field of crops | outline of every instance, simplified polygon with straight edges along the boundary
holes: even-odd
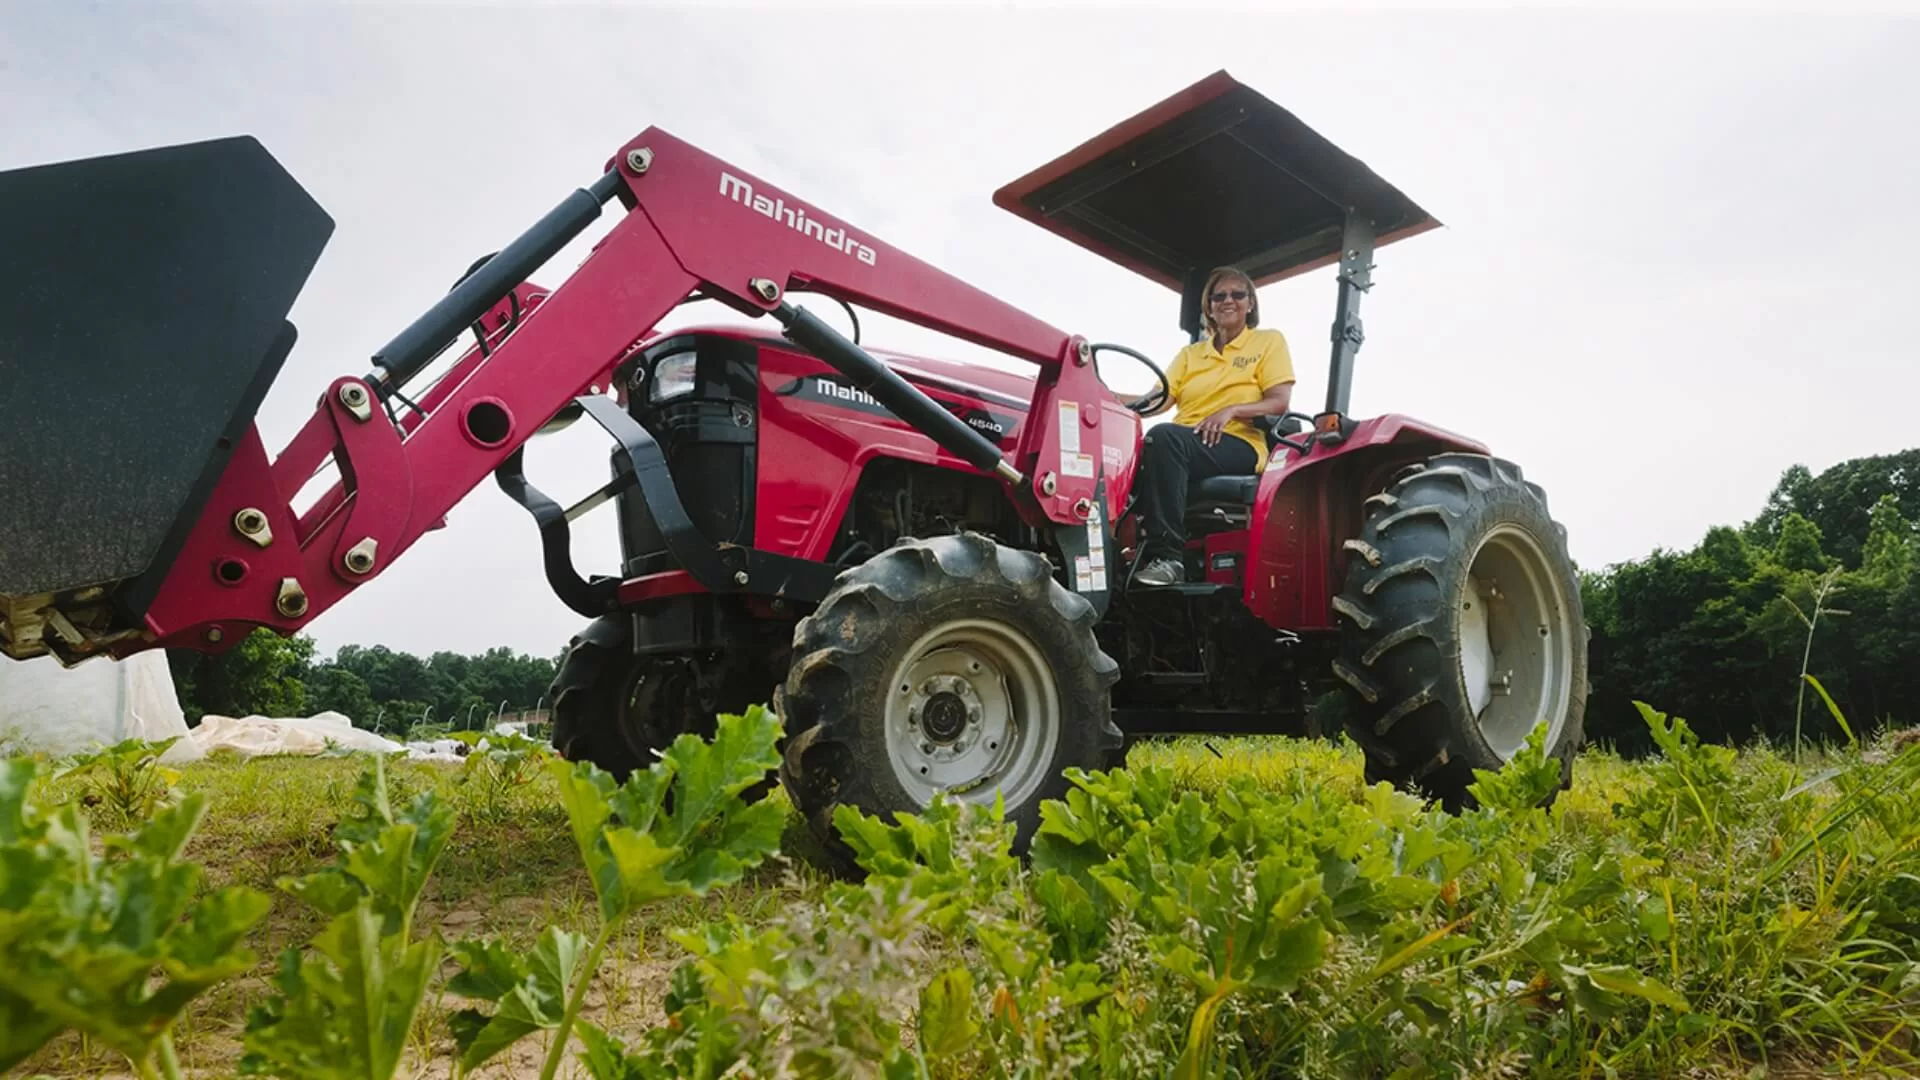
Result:
[[[624,786],[521,745],[493,749],[455,767],[354,758],[205,762],[171,774],[138,747],[72,764],[13,760],[0,767],[0,1062],[22,1076],[723,1076],[1046,1077],[1906,1075],[1920,1062],[1920,749],[1889,741],[1806,757],[1698,746],[1682,722],[1647,712],[1662,755],[1631,764],[1591,751],[1548,811],[1558,769],[1529,757],[1480,783],[1481,809],[1449,817],[1383,787],[1367,788],[1351,746],[1278,740],[1197,740],[1136,746],[1126,771],[1086,776],[1047,815],[1028,862],[1012,858],[991,810],[939,805],[905,824],[844,817],[841,830],[870,873],[853,883],[814,870],[809,837],[779,794],[754,804],[738,797],[774,759],[775,719],[757,710],[725,720],[712,744],[684,738],[659,766]]]

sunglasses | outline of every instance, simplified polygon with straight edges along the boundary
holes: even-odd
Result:
[[[1210,298],[1213,303],[1222,303],[1230,298],[1235,301],[1245,301],[1249,295],[1245,290],[1236,290],[1229,291],[1216,291],[1210,294]]]

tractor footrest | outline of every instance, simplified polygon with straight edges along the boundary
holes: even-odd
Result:
[[[1275,735],[1302,736],[1309,732],[1301,712],[1260,712],[1220,709],[1114,708],[1113,720],[1129,736],[1156,735]]]
[[[1158,688],[1200,687],[1208,685],[1210,679],[1205,673],[1191,672],[1154,672],[1137,676],[1136,681],[1143,685]]]
[[[1218,597],[1223,594],[1237,595],[1239,590],[1232,586],[1216,583],[1199,582],[1157,586],[1133,585],[1131,593],[1134,597],[1175,596],[1185,599],[1202,599]]]

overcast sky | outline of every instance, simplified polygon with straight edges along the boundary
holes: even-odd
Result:
[[[1448,226],[1380,252],[1353,397],[1355,413],[1406,412],[1482,438],[1546,486],[1580,563],[1591,568],[1696,541],[1708,526],[1750,518],[1783,470],[1920,445],[1913,323],[1920,293],[1920,24],[1910,20],[1548,11],[1315,13],[1200,5],[1185,14],[1003,4],[941,11],[787,6],[692,8],[101,3],[0,3],[0,169],[248,132],[258,137],[337,219],[337,232],[293,315],[302,340],[260,416],[269,447],[284,445],[330,377],[366,371],[368,355],[440,296],[474,257],[499,248],[598,169],[627,137],[656,124],[1065,329],[1169,357],[1181,343],[1174,296],[990,205],[994,188],[1220,67],[1298,114],[1407,192]],[[324,652],[349,642],[470,652],[501,644],[550,656],[581,623],[546,590],[532,520],[487,481],[390,570],[310,627]],[[1322,400],[1333,286],[1326,272],[1262,291],[1264,321],[1289,335],[1302,376],[1297,401]],[[533,480],[569,502],[605,478],[605,438],[585,423],[529,451]],[[955,343],[870,315],[867,342],[967,356]],[[617,553],[610,512],[583,523],[582,566],[612,571]],[[538,276],[557,284],[608,220]]]

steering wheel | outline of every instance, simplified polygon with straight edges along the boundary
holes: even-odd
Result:
[[[1303,455],[1309,453],[1318,432],[1315,425],[1315,418],[1306,414],[1288,411],[1280,415],[1269,418],[1270,432],[1274,441],[1289,447]],[[1288,420],[1300,420],[1304,426],[1299,439],[1289,438],[1284,426]]]
[[[1090,345],[1090,361],[1096,364],[1095,373],[1098,378],[1097,357],[1101,350],[1110,350],[1125,354],[1143,363],[1158,379],[1159,387],[1144,397],[1137,399],[1125,406],[1137,414],[1144,415],[1162,409],[1171,396],[1170,384],[1164,371],[1155,361],[1138,351],[1126,346],[1108,343]]]

